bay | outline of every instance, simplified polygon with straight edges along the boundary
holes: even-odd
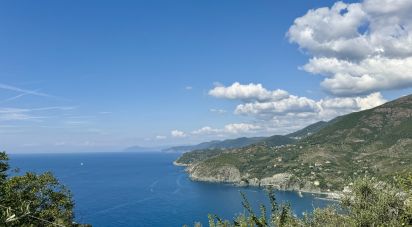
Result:
[[[95,226],[115,226],[130,227],[134,226],[151,227],[179,227],[185,224],[192,226],[197,221],[207,226],[207,214],[216,214],[225,219],[230,219],[236,214],[244,212],[241,203],[240,191],[245,193],[253,207],[257,208],[260,203],[269,204],[265,191],[254,187],[243,188],[235,187],[231,185],[194,182],[190,180],[182,167],[173,166],[172,162],[177,158],[179,154],[145,153],[122,153],[83,153],[61,154],[12,154],[10,163],[12,168],[19,168],[21,172],[30,171],[39,172],[52,171],[59,180],[71,190],[76,204],[75,211],[77,222],[91,224]],[[312,211],[315,207],[326,207],[330,202],[310,194],[304,193],[302,198],[297,192],[277,191],[276,195],[279,202],[290,203],[292,208],[297,215]]]

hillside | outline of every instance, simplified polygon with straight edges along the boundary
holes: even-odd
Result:
[[[280,146],[294,143],[297,140],[288,137],[288,136],[279,135],[276,135],[266,138],[259,142],[259,144],[263,144],[267,146]]]
[[[265,137],[253,137],[251,138],[243,137],[241,138],[233,139],[229,139],[221,141],[217,140],[208,142],[201,143],[196,145],[182,146],[178,146],[165,149],[164,151],[180,151],[184,152],[191,151],[209,149],[222,149],[239,148],[249,146],[249,145],[257,143],[265,139]]]
[[[319,122],[312,124],[302,129],[292,133],[285,135],[290,138],[299,139],[309,136],[317,132],[328,125],[330,123],[323,121],[319,121]]]
[[[199,162],[218,155],[233,151],[230,149],[238,149],[245,148],[251,146],[282,146],[294,143],[296,140],[290,138],[286,136],[277,135],[265,138],[260,138],[256,141],[250,144],[242,143],[236,143],[240,146],[233,148],[222,146],[208,146],[211,148],[194,150],[190,152],[184,153],[175,163],[176,165],[187,166],[197,162]],[[227,140],[223,141],[222,145],[232,145],[231,141],[238,141],[239,139],[233,140]]]
[[[294,143],[298,139],[303,138],[316,132],[327,125],[328,122],[321,121],[310,125],[300,130],[287,135],[276,135],[269,137],[254,137],[250,138],[244,137],[233,139],[229,139],[221,141],[217,140],[208,142],[201,143],[196,145],[182,146],[177,146],[164,149],[164,151],[175,151],[184,152],[205,150],[222,149],[229,149],[246,147],[255,144],[264,143],[269,146],[279,146]]]
[[[336,118],[313,134],[306,137],[294,144],[283,146],[271,146],[264,143],[260,143],[243,148],[225,150],[224,152],[217,152],[213,155],[205,156],[198,160],[194,159],[189,164],[187,170],[193,180],[220,182],[229,182],[244,185],[266,186],[270,185],[289,190],[319,191],[339,191],[343,189],[345,182],[358,176],[367,174],[382,179],[389,179],[401,172],[412,171],[412,96],[410,95],[372,109],[350,114]],[[181,159],[176,162],[180,163]]]

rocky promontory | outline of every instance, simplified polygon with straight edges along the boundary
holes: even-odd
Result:
[[[225,165],[211,168],[200,163],[186,164],[175,161],[173,165],[180,166],[184,166],[186,171],[189,175],[190,179],[194,181],[218,183],[229,183],[236,186],[245,187],[249,186],[256,187],[262,187],[264,188],[269,187],[274,188],[279,190],[304,192],[318,194],[324,194],[328,196],[328,198],[337,199],[340,197],[340,193],[334,192],[325,192],[320,190],[317,186],[317,182],[307,182],[303,184],[295,179],[294,175],[289,173],[279,173],[269,177],[260,178],[253,177],[248,174],[242,174],[236,166],[232,165]]]
[[[352,113],[335,118],[328,122],[318,123],[291,134],[296,139],[292,143],[274,143],[280,141],[278,136],[269,137],[264,141],[241,148],[225,149],[214,149],[198,150],[185,153],[176,161],[177,165],[185,164],[187,172],[193,180],[213,182],[230,183],[243,186],[273,187],[278,189],[318,193],[330,193],[343,191],[347,185],[355,179],[365,176],[370,176],[383,181],[391,180],[400,173],[412,172],[412,94],[374,108]],[[308,130],[314,128],[318,130]]]

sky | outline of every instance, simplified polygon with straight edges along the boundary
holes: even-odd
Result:
[[[289,133],[320,120],[329,120],[339,115],[371,108],[412,92],[412,2],[408,0],[371,0],[338,2],[329,0],[248,1],[244,0],[172,1],[165,0],[129,1],[81,0],[65,1],[0,1],[0,149],[10,152],[67,152],[118,151],[130,146],[162,147],[184,144],[193,144],[210,140],[243,137],[264,136]]]

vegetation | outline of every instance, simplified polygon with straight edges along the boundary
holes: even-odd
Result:
[[[189,165],[194,168],[188,168],[189,174],[199,176],[196,180],[221,179],[230,179],[215,174],[225,173],[224,169],[230,168],[232,173],[238,170],[240,183],[253,181],[256,186],[261,185],[263,178],[265,183],[269,182],[273,185],[284,189],[312,191],[317,192],[342,191],[348,182],[360,176],[367,174],[385,181],[393,179],[396,173],[406,173],[412,171],[412,119],[412,95],[401,98],[372,109],[358,112],[339,117],[325,124],[321,122],[313,125],[292,135],[301,135],[308,131],[315,132],[301,139],[295,143],[286,145],[276,145],[264,143],[260,143],[241,148],[229,149],[220,152],[207,150],[184,154],[177,162]],[[283,174],[287,176],[281,185],[277,185],[268,179],[278,174]]]
[[[287,135],[286,136],[290,138],[303,138],[313,134],[317,132],[325,127],[329,124],[329,122],[321,121],[319,121],[304,128],[295,132],[291,133]]]
[[[276,135],[269,137],[252,137],[250,138],[244,137],[233,139],[229,139],[221,141],[214,141],[206,142],[191,146],[180,146],[168,148],[163,151],[203,151],[206,153],[213,150],[220,150],[242,148],[247,147],[251,145],[261,144],[265,144],[268,146],[280,146],[290,144],[296,142],[296,138],[303,138],[315,133],[329,124],[328,122],[320,121],[310,125],[300,130],[290,134],[286,135]]]
[[[33,226],[42,226],[46,227],[50,226],[87,226],[74,223],[74,215],[73,211],[74,203],[68,189],[59,183],[57,179],[49,172],[41,174],[32,173],[28,173],[18,176],[8,176],[9,167],[7,154],[4,152],[0,152],[0,226],[25,226],[29,227]]]
[[[163,151],[180,151],[178,152],[187,151],[205,150],[224,149],[239,148],[249,146],[249,145],[258,143],[265,139],[265,137],[253,137],[251,138],[244,137],[240,138],[234,139],[229,139],[221,141],[217,140],[208,142],[201,143],[196,145],[188,146],[180,146],[168,148]]]
[[[252,209],[246,197],[242,194],[243,200],[242,204],[245,209],[245,214],[236,217],[231,221],[226,221],[221,219],[215,215],[209,215],[209,226],[212,227],[267,227],[271,226],[276,227],[333,227],[337,226],[352,227],[394,226],[412,226],[412,199],[410,186],[412,182],[412,174],[394,184],[389,184],[380,182],[373,178],[360,178],[353,183],[350,191],[346,193],[341,201],[339,206],[315,209],[311,214],[305,214],[301,219],[294,214],[289,205],[285,204],[279,205],[276,200],[273,190],[269,190],[268,196],[271,204],[269,215],[265,206],[261,204],[259,215]],[[202,226],[198,223],[197,226]]]
[[[274,135],[274,136],[269,137],[260,142],[262,144],[266,144],[264,145],[272,147],[275,146],[279,146],[291,144],[295,142],[295,139],[290,138],[287,136],[278,135]]]

